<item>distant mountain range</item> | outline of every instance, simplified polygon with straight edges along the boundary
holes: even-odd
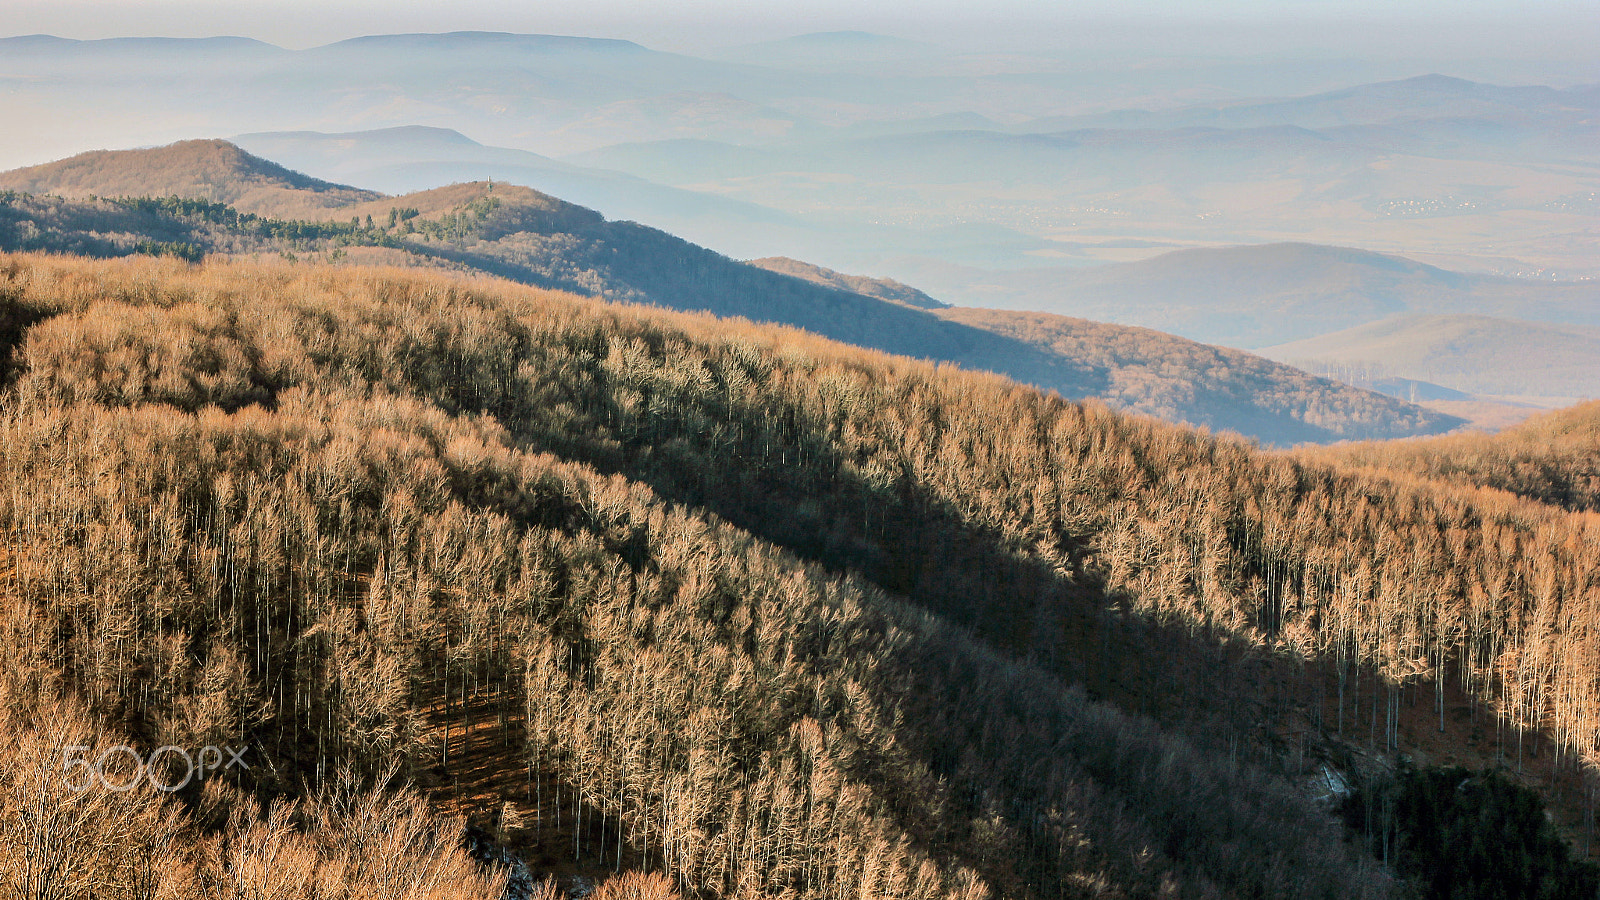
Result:
[[[1431,120],[1446,121],[1509,119],[1525,125],[1539,120],[1596,126],[1589,116],[1600,109],[1600,86],[1592,85],[1563,90],[1542,86],[1505,87],[1437,74],[1428,74],[1411,78],[1361,85],[1299,97],[1197,105],[1162,111],[1127,110],[1093,115],[1039,119],[1012,127],[1014,131],[1045,132],[1085,128],[1161,128],[1206,127],[1236,129],[1287,125],[1310,129],[1327,129],[1358,125],[1378,125]]]
[[[305,217],[322,223],[303,226],[240,220],[228,209],[51,201],[19,197],[0,216],[0,244],[9,249],[69,249],[78,252],[121,253],[152,246],[157,252],[316,253],[326,257],[471,269],[538,285],[623,300],[791,325],[861,346],[1000,372],[1072,398],[1100,397],[1120,407],[1279,443],[1434,433],[1452,428],[1459,421],[1389,397],[1326,380],[1244,353],[1207,347],[1161,333],[1051,317],[976,310],[929,309],[938,301],[900,284],[846,275],[789,260],[746,265],[647,226],[607,220],[596,212],[523,187],[480,181],[391,197],[358,193],[346,205],[313,207]],[[208,200],[231,191],[228,170],[252,185],[277,167],[221,142],[190,142],[163,149],[99,155],[92,169],[67,164],[28,173],[30,187],[48,191],[48,172],[71,172],[73,193],[106,197],[131,184],[143,195],[185,194]],[[285,177],[273,182],[276,192],[245,212],[292,206],[293,180]],[[198,152],[206,157],[200,169],[218,174],[203,188],[179,175]],[[334,187],[308,180],[305,191],[321,201]],[[116,236],[149,233],[141,245]]]
[[[243,134],[243,147],[317,177],[399,192],[488,177],[525,183],[620,218],[652,222],[732,256],[797,256],[840,271],[869,271],[917,285],[929,266],[950,263],[988,271],[1132,261],[1131,240],[1191,247],[1288,242],[1362,246],[1479,272],[1571,278],[1600,274],[1591,224],[1600,212],[1600,157],[1595,88],[1492,84],[1443,75],[1396,77],[1391,67],[1324,62],[1247,68],[1193,60],[1073,60],[1023,53],[965,53],[866,32],[821,33],[696,58],[621,41],[545,35],[463,32],[367,36],[300,51],[239,39],[74,41],[41,36],[0,40],[1,166],[37,163],[91,149],[163,144],[194,134]],[[416,133],[390,131],[413,126],[459,131],[482,146]],[[948,302],[977,304],[976,288],[940,291]]]

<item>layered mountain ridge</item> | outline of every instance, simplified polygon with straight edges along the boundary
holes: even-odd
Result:
[[[1000,324],[1005,314],[957,316],[934,313],[851,291],[846,276],[806,274],[832,282],[821,284],[731,260],[646,226],[605,220],[600,214],[512,184],[468,183],[395,197],[340,194],[346,190],[317,182],[309,190],[303,216],[326,224],[297,231],[291,226],[272,226],[270,241],[259,223],[245,236],[226,212],[215,210],[183,240],[184,223],[173,219],[145,223],[158,247],[185,244],[200,252],[258,253],[273,241],[320,247],[325,254],[347,245],[363,245],[429,265],[474,269],[524,282],[625,300],[793,325],[843,341],[910,356],[949,361],[1001,372],[1071,397],[1103,397],[1117,406],[1282,443],[1440,432],[1459,421],[1390,398],[1319,379],[1233,351],[1194,351],[1190,356],[1212,360],[1203,370],[1184,370],[1170,350],[1190,344],[1144,331],[1124,331],[1116,354],[1086,353],[1087,345],[1036,334],[1036,328]],[[188,170],[153,151],[135,151],[125,156],[94,155],[93,165],[25,170],[6,183],[43,187],[51,172],[106,172],[100,179],[75,173],[68,188],[79,195],[112,195],[121,184],[141,184],[144,193],[198,196],[209,201],[219,187],[198,188],[168,173]],[[218,166],[239,165],[241,182],[256,183],[264,164],[226,144],[175,144],[169,153],[184,160],[209,146]],[[272,193],[235,190],[252,213],[292,206],[299,195],[291,182],[280,176]],[[93,223],[101,211],[57,209],[32,215]],[[26,211],[16,208],[12,233],[22,236]],[[139,175],[118,174],[115,159]],[[84,236],[73,248],[96,246]],[[13,237],[12,249],[29,249]],[[141,227],[125,222],[123,234]]]

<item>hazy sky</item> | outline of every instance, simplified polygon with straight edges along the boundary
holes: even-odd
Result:
[[[991,50],[1014,41],[1028,48],[1091,46],[1100,39],[1130,40],[1130,31],[1139,32],[1155,51],[1231,54],[1262,48],[1356,55],[1504,55],[1511,59],[1552,55],[1576,61],[1595,57],[1600,18],[1594,0],[1411,0],[1403,5],[1367,0],[1094,0],[1075,2],[1028,0],[924,0],[894,3],[822,0],[791,6],[744,0],[675,0],[667,4],[642,0],[589,0],[583,3],[536,3],[502,0],[469,3],[408,0],[240,0],[236,2],[157,2],[153,0],[7,0],[0,35],[45,33],[68,37],[243,35],[296,49],[363,34],[415,31],[488,30],[622,37],[661,49],[696,50],[824,30],[863,29],[946,43],[969,43]],[[1209,20],[1211,30],[1194,31],[1197,19]]]

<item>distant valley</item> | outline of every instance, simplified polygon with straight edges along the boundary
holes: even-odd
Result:
[[[536,285],[682,309],[788,324],[862,346],[998,372],[1073,398],[1098,397],[1123,409],[1242,434],[1276,444],[1436,433],[1457,426],[1461,420],[1399,400],[1313,376],[1242,352],[1210,347],[1147,329],[1124,328],[1068,318],[940,308],[934,299],[904,286],[845,276],[807,264],[765,262],[780,271],[740,263],[644,225],[608,221],[593,211],[512,184],[470,183],[380,199],[338,185],[312,181],[218,141],[80,158],[0,175],[0,187],[41,189],[59,177],[63,191],[84,198],[127,191],[153,197],[197,192],[187,181],[173,179],[171,159],[208,158],[210,169],[235,173],[198,192],[205,202],[238,195],[247,214],[302,206],[303,214],[321,225],[239,221],[229,207],[140,206],[99,201],[48,201],[21,195],[0,213],[0,247],[114,254],[149,248],[187,253],[318,253],[327,258],[476,270]],[[353,201],[340,207],[320,204],[341,192]],[[251,184],[248,195],[228,185]],[[142,232],[142,244],[123,236]]]

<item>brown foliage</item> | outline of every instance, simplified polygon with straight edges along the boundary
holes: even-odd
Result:
[[[491,704],[512,760],[528,767],[533,816],[579,816],[575,852],[608,860],[620,847],[705,895],[896,896],[1378,896],[1386,891],[1291,786],[1066,688],[1088,655],[1067,628],[1160,627],[1175,639],[1248,641],[1266,651],[1366,662],[1398,680],[1446,663],[1518,721],[1547,721],[1580,749],[1590,692],[1581,670],[1590,523],[1548,509],[1285,460],[1236,444],[1045,396],[1003,380],[856,350],[796,332],[616,307],[531,290],[387,272],[26,260],[14,284],[97,281],[93,302],[56,302],[59,314],[27,332],[23,371],[0,424],[0,526],[17,564],[17,642],[59,670],[89,705],[141,737],[238,739],[315,780],[348,765],[375,773],[396,757],[416,771],[439,760],[424,711]]]
[[[1600,512],[1600,401],[1593,401],[1542,415],[1497,434],[1468,434],[1405,442],[1348,445],[1307,452],[1308,457],[1358,466],[1401,471],[1463,485],[1475,485],[1493,488],[1574,511]]]
[[[362,789],[347,772],[337,782],[302,805],[280,798],[264,813],[251,801],[237,802],[223,833],[202,840],[194,862],[170,875],[174,896],[298,900],[305,897],[333,900],[480,900],[502,896],[505,875],[487,873],[460,849],[461,821],[436,821],[421,796],[409,791],[389,792]]]
[[[1436,433],[1459,421],[1386,396],[1313,376],[1239,351],[1207,346],[1154,331],[1035,313],[946,308],[903,284],[846,276],[791,261],[763,260],[746,265],[632,222],[607,222],[598,214],[529,189],[480,181],[310,213],[322,222],[241,221],[234,210],[219,208],[200,214],[168,199],[107,203],[0,194],[0,249],[64,252],[103,256],[143,253],[316,256],[345,263],[405,261],[412,265],[488,273],[527,283],[624,300],[792,325],[853,344],[995,372],[1074,398],[1098,397],[1117,408],[1246,435],[1276,444]]]
[[[1073,392],[1061,386],[1070,396],[1092,396],[1122,410],[1218,430],[1237,432],[1282,446],[1339,439],[1381,439],[1440,432],[1460,424],[1460,420],[1376,393],[1310,374],[1247,352],[1201,343],[1151,329],[1035,312],[957,308],[938,311],[940,318],[989,331],[1050,351],[1058,366],[1065,361],[1081,370],[1084,386]],[[975,360],[977,366],[1007,373],[1023,381],[1052,388],[1061,375]]]
[[[596,900],[680,900],[680,895],[676,887],[670,879],[659,873],[627,872],[603,882],[592,896]]]
[[[194,826],[178,801],[145,783],[119,735],[92,721],[75,703],[0,677],[0,899],[69,900],[92,897],[113,900],[198,900],[202,898],[364,900],[376,898],[482,899],[499,895],[503,877],[486,874],[457,847],[460,822],[436,822],[416,794],[361,789],[349,778],[300,807],[280,801],[263,817],[253,801],[232,795],[216,781],[207,785],[207,804],[232,806],[225,832],[208,836]],[[162,783],[177,784],[177,773],[165,773]]]

